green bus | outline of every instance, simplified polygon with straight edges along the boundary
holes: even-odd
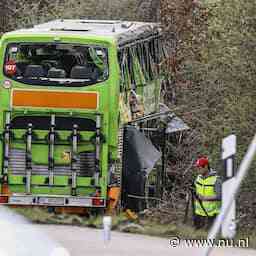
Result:
[[[0,154],[1,160],[0,193],[0,203],[11,205],[36,205],[40,206],[101,208],[114,207],[120,202],[121,191],[124,207],[129,207],[125,196],[130,186],[145,186],[145,182],[140,179],[127,179],[127,169],[133,158],[124,158],[123,151],[128,150],[124,143],[132,142],[126,131],[143,129],[145,122],[152,122],[162,116],[159,108],[161,77],[161,65],[165,52],[159,24],[134,22],[85,20],[56,20],[26,29],[10,32],[3,35],[0,42],[0,118],[1,140]],[[140,144],[152,149],[155,161],[160,158],[160,153],[143,137]]]

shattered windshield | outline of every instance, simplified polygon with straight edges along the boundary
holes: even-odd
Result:
[[[8,77],[26,84],[37,85],[83,86],[89,85],[105,81],[108,77],[108,66],[107,49],[96,46],[80,45],[75,44],[49,43],[22,43],[18,44],[8,44],[4,65],[4,74]]]

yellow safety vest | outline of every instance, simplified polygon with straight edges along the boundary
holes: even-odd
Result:
[[[194,184],[196,189],[196,192],[197,196],[208,197],[212,197],[217,196],[217,195],[214,188],[215,188],[215,184],[217,179],[217,175],[211,175],[205,178],[204,179],[202,175],[198,175],[197,179],[196,179]],[[221,202],[220,200],[212,201],[205,201],[201,200],[201,204],[195,197],[195,213],[196,215],[205,216],[213,216],[220,213]],[[202,208],[202,205],[205,210],[205,212]]]

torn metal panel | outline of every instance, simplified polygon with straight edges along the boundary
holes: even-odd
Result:
[[[146,181],[149,174],[153,169],[156,163],[161,157],[161,153],[156,149],[148,138],[142,133],[137,129],[133,126],[125,126],[124,145],[123,165],[122,190],[122,197],[123,207],[131,209],[137,211],[139,211],[145,208],[145,200],[139,200],[136,198],[132,198],[128,195],[143,197],[145,196],[145,191]]]
[[[188,130],[190,129],[188,125],[180,118],[178,117],[173,113],[171,111],[165,104],[161,103],[160,106],[160,113],[163,113],[161,120],[166,123],[166,129],[165,133],[167,134],[184,131],[184,130]]]
[[[152,143],[146,136],[133,126],[127,126],[125,129],[125,165],[127,172],[136,173],[143,171],[145,171],[147,175],[154,167],[154,166],[161,156],[161,154],[155,147]]]
[[[172,133],[179,132],[190,129],[188,125],[184,123],[182,119],[176,116],[174,117],[172,117],[171,121],[168,122],[167,125],[165,133],[168,134]]]
[[[162,121],[161,122],[165,123],[166,127],[166,129],[165,133],[167,134],[184,131],[184,130],[188,130],[190,129],[188,125],[180,118],[175,115],[166,105],[161,103],[160,106],[160,112],[158,113],[151,114],[137,119],[132,121],[131,124],[139,124],[148,121],[156,119],[160,119]],[[156,131],[159,129],[155,128]]]

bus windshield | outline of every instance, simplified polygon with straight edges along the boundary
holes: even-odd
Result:
[[[4,74],[9,78],[26,84],[35,85],[70,86],[85,86],[105,81],[108,77],[108,60],[107,49],[97,46],[56,43],[12,43],[7,46],[7,50],[5,55],[4,68]]]

